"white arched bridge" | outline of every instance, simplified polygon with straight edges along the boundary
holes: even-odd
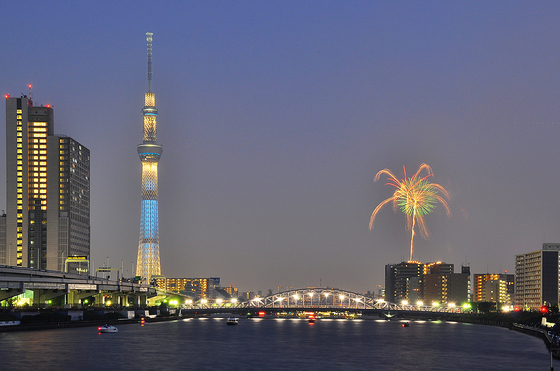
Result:
[[[186,308],[212,309],[226,308],[267,309],[272,309],[279,310],[283,309],[310,310],[325,309],[334,310],[338,309],[349,310],[413,311],[446,312],[460,312],[462,308],[458,307],[451,303],[447,304],[431,303],[428,305],[418,302],[414,304],[402,304],[391,303],[384,300],[341,289],[333,288],[324,288],[310,287],[301,289],[292,289],[262,297],[254,298],[243,302],[223,300],[219,300],[212,302],[204,300],[189,304]]]

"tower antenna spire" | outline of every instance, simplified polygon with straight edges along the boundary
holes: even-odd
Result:
[[[152,47],[153,33],[147,31],[146,36],[147,44],[148,64],[147,63],[148,69],[148,92],[152,92]]]
[[[148,45],[148,76],[149,90],[145,94],[143,113],[144,129],[143,143],[136,147],[142,164],[142,192],[141,217],[136,274],[142,278],[143,282],[150,283],[152,276],[157,276],[161,274],[159,247],[158,189],[158,165],[162,152],[162,146],[158,144],[156,136],[158,111],[155,104],[155,95],[152,91],[152,33],[146,32],[146,38]]]

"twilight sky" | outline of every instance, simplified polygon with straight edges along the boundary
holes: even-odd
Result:
[[[405,229],[405,217],[386,206],[378,215],[373,231],[368,230],[369,217],[378,203],[391,195],[393,189],[372,178],[385,167],[401,177],[403,164],[412,173],[423,161],[433,167],[434,179],[451,193],[451,219],[440,205],[426,220],[430,240],[415,239],[415,258],[424,262],[440,260],[460,266],[468,263],[472,273],[514,272],[515,254],[539,250],[544,242],[560,242],[560,103],[559,65],[560,3],[552,1],[300,1],[96,1],[92,2],[54,1],[1,2],[0,7],[1,58],[0,93],[18,97],[32,83],[34,103],[55,106],[55,133],[69,135],[91,150],[91,253],[97,267],[109,257],[109,264],[129,271],[137,253],[140,218],[141,163],[135,147],[141,143],[143,95],[147,88],[145,31],[153,32],[153,87],[159,112],[157,137],[164,150],[159,166],[160,248],[162,273],[169,277],[221,277],[223,286],[232,283],[243,291],[324,285],[362,292],[384,285],[384,264],[408,260],[410,235]],[[0,209],[5,209],[5,182],[0,182]],[[0,129],[0,153],[5,154],[5,133]],[[5,104],[0,104],[0,121],[5,125]],[[5,177],[5,155],[1,155],[0,172]]]

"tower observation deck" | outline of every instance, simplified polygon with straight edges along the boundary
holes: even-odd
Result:
[[[148,91],[145,95],[145,104],[143,110],[143,143],[137,146],[138,153],[142,164],[142,191],[140,233],[138,251],[136,276],[140,276],[144,282],[149,283],[153,275],[161,275],[159,247],[158,189],[158,165],[162,150],[162,146],[157,144],[156,132],[157,127],[156,120],[158,111],[155,105],[155,95],[152,91],[152,39],[153,33],[146,33],[148,58]]]

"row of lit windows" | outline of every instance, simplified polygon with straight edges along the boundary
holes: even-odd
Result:
[[[18,163],[18,165],[22,165],[23,151],[23,146],[22,133],[23,129],[22,124],[22,110],[18,108],[17,113],[17,123],[16,128],[18,137],[16,147],[16,152]],[[23,207],[22,194],[23,190],[22,183],[22,172],[18,171],[17,176],[17,193],[18,197],[17,204],[17,214],[18,232],[23,231],[20,226],[23,222],[23,213],[22,215]],[[17,244],[16,248],[17,254],[16,255],[17,260],[16,264],[21,267],[22,263],[22,259],[23,241],[21,234],[22,233],[18,233],[16,242]],[[20,170],[19,166],[18,170]]]

